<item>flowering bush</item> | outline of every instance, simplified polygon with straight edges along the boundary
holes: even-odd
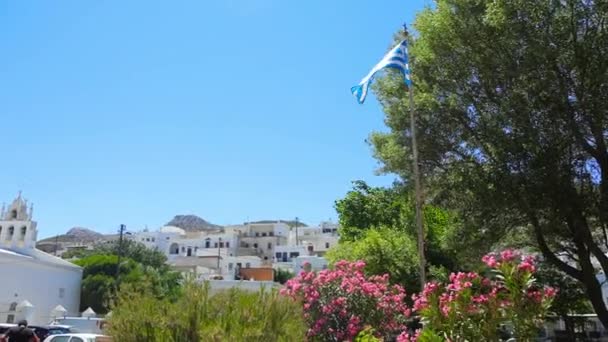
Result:
[[[304,310],[304,318],[309,327],[307,334],[310,341],[351,341],[363,330],[373,331],[374,336],[394,340],[397,335],[405,329],[406,318],[410,315],[410,310],[405,301],[406,292],[400,285],[390,285],[388,281],[388,275],[367,277],[362,273],[366,264],[360,261],[353,263],[342,261],[335,263],[335,270],[324,270],[318,273],[310,272],[303,272],[295,278],[288,281],[282,293],[302,302]]]
[[[491,277],[484,277],[476,273],[458,273],[450,275],[450,281],[446,286],[431,282],[427,284],[421,293],[413,296],[414,308],[422,318],[425,327],[420,338],[403,333],[397,341],[432,341],[431,336],[441,337],[451,341],[499,340],[499,331],[498,327],[505,324],[510,325],[517,340],[531,340],[536,334],[557,291],[552,288],[539,288],[533,276],[536,269],[534,257],[524,256],[511,250],[506,250],[499,254],[488,254],[481,259],[490,269]]]
[[[510,326],[518,341],[528,341],[534,338],[556,293],[556,289],[538,286],[534,276],[537,266],[532,256],[523,256],[511,250],[506,250],[499,254],[488,254],[481,259],[490,268],[487,276],[472,272],[451,273],[448,284],[428,282],[421,293],[412,296],[414,310],[422,321],[424,328],[414,332],[407,330],[405,324],[411,312],[405,301],[405,290],[399,285],[389,286],[388,275],[365,277],[363,271],[365,264],[361,262],[352,263],[341,261],[335,264],[335,270],[325,270],[318,273],[305,271],[287,283],[282,293],[302,302],[305,322],[308,326],[307,337],[312,341],[387,341],[408,342],[465,341],[500,341],[500,327]]]

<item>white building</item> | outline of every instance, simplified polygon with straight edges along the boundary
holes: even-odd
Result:
[[[53,310],[59,305],[65,308],[68,315],[78,315],[82,274],[81,268],[69,262],[43,252],[35,248],[37,237],[37,223],[32,220],[33,208],[27,209],[27,203],[19,195],[5,211],[4,205],[0,217],[0,322],[12,323],[22,319],[26,319],[33,324],[48,324],[53,318]]]
[[[301,256],[294,259],[294,270],[295,274],[299,274],[301,272],[305,270],[305,265],[309,265],[310,269],[306,271],[320,271],[328,268],[328,261],[324,257],[314,256]]]

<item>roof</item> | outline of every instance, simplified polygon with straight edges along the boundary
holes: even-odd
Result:
[[[185,230],[178,227],[172,226],[165,226],[160,228],[160,232],[165,233],[173,233],[183,235],[186,233]]]
[[[37,249],[32,248],[26,249],[12,249],[0,248],[0,257],[4,256],[11,259],[20,259],[25,261],[34,262],[38,262],[46,265],[59,267],[67,269],[77,270],[81,270],[82,268],[70,262],[46,253]]]

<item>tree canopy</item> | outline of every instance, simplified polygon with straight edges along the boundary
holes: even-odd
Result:
[[[121,249],[118,242],[103,246],[87,252],[87,256],[73,262],[83,268],[83,279],[81,293],[81,311],[89,307],[98,313],[104,313],[108,311],[111,301],[120,287],[125,285],[149,292],[160,298],[169,298],[174,297],[178,294],[181,278],[180,274],[170,270],[169,266],[165,264],[166,259],[165,255],[158,251],[149,249],[142,244],[131,241],[124,241]],[[119,250],[121,250],[120,268],[117,268],[119,260]]]
[[[419,275],[414,205],[410,191],[397,183],[390,187],[372,187],[361,181],[354,181],[352,189],[343,198],[336,201],[336,209],[339,215],[340,229],[340,244],[328,253],[328,257],[332,263],[341,260],[364,260],[367,264],[366,270],[372,274],[390,273],[392,281],[408,286],[408,290],[419,288],[417,281]],[[425,239],[426,243],[425,250],[428,264],[433,274],[440,275],[446,271],[453,271],[471,266],[468,260],[479,260],[479,256],[472,248],[463,248],[459,234],[462,232],[460,222],[453,213],[432,205],[424,207]]]
[[[608,101],[608,5],[604,2],[578,0],[542,1],[437,0],[436,5],[419,14],[414,25],[418,35],[412,42],[410,52],[415,97],[421,168],[429,200],[459,212],[465,227],[471,229],[470,240],[492,241],[514,230],[527,229],[544,257],[564,273],[580,282],[603,324],[608,327],[608,315],[594,265],[596,259],[605,274],[608,270],[606,226],[608,222]],[[375,89],[386,114],[386,122],[391,131],[387,133],[373,133],[370,138],[376,158],[382,162],[382,171],[399,174],[408,185],[411,173],[411,158],[408,98],[401,79],[390,73],[376,83]]]

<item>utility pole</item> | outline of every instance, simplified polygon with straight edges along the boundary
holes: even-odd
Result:
[[[297,217],[295,217],[295,226],[296,242],[296,246],[300,245],[299,244],[298,239],[298,228],[299,218]]]
[[[119,270],[121,261],[122,253],[123,235],[126,229],[126,225],[122,224],[121,223],[119,231],[119,235],[118,256],[117,264],[116,269],[116,280],[118,283],[119,274]]]
[[[56,235],[55,237],[54,250],[54,256],[57,256],[58,248],[58,236],[60,235]]]
[[[218,257],[217,264],[218,274],[221,274],[220,264],[220,260],[221,256],[220,254],[221,250],[220,245],[222,241],[221,237],[220,236],[218,243]]]

